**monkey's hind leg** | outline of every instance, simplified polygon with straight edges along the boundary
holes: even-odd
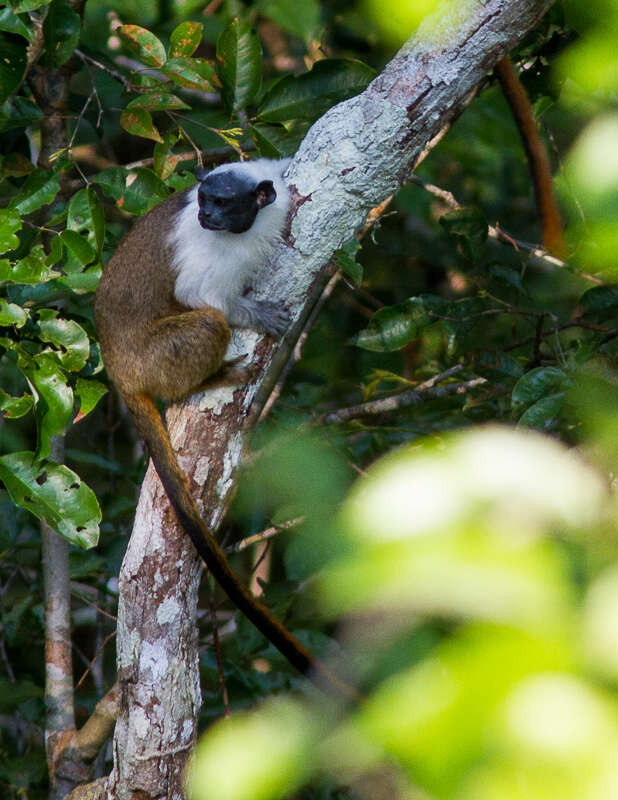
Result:
[[[154,396],[162,396],[169,400],[179,400],[197,391],[208,378],[220,371],[231,336],[230,329],[221,311],[210,307],[183,312],[158,319],[150,327],[145,336],[144,350],[140,358],[146,381],[141,389]]]

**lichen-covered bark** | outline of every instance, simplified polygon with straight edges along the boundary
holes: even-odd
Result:
[[[361,95],[333,108],[310,129],[287,174],[295,196],[290,232],[272,264],[256,283],[267,298],[282,298],[295,320],[283,343],[274,343],[250,331],[235,331],[229,357],[243,353],[256,369],[257,381],[241,387],[212,390],[169,411],[168,422],[181,465],[193,481],[206,520],[215,527],[224,513],[235,470],[242,456],[242,434],[252,402],[263,404],[329,272],[324,268],[335,250],[362,225],[368,212],[396,190],[406,180],[423,149],[451,117],[457,114],[471,91],[498,60],[532,27],[551,4],[550,0],[461,0],[449,17],[426,24]],[[129,549],[122,568],[118,632],[118,657],[123,703],[114,743],[115,766],[109,785],[111,798],[181,798],[181,773],[193,739],[199,696],[195,614],[199,566],[186,537],[177,527],[155,473],[150,468],[144,482]]]

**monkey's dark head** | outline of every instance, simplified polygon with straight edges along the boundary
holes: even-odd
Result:
[[[215,231],[226,231],[234,233],[243,233],[251,228],[260,209],[274,202],[276,198],[276,193],[271,180],[265,180],[257,183],[251,178],[232,168],[227,170],[208,173],[201,169],[196,170],[196,175],[200,183],[198,190],[198,200],[199,206],[198,219],[203,228]]]

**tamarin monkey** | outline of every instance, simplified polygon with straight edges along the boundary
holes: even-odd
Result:
[[[180,522],[213,576],[234,603],[296,668],[318,681],[348,695],[353,691],[344,686],[304,647],[240,581],[206,523],[202,519],[171,446],[168,432],[152,398],[159,396],[174,402],[201,390],[210,378],[222,369],[232,326],[255,327],[277,336],[284,330],[289,317],[280,304],[259,300],[247,293],[252,273],[265,263],[282,231],[289,208],[289,193],[282,176],[290,161],[261,159],[251,162],[222,165],[209,172],[197,170],[198,185],[171,196],[138,221],[122,241],[104,271],[95,298],[95,317],[104,362],[109,376],[123,398],[150,453],[157,472]]]

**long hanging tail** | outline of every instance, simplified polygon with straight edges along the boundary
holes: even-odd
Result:
[[[188,481],[179,466],[165,425],[151,397],[147,395],[122,396],[134,419],[137,429],[147,446],[157,472],[182,527],[190,537],[196,549],[217,582],[236,606],[283,655],[298,670],[312,679],[321,688],[335,688],[337,693],[354,700],[358,699],[356,691],[339,680],[297,639],[284,626],[243,584],[232,569],[225,554],[201,516],[190,491]]]

